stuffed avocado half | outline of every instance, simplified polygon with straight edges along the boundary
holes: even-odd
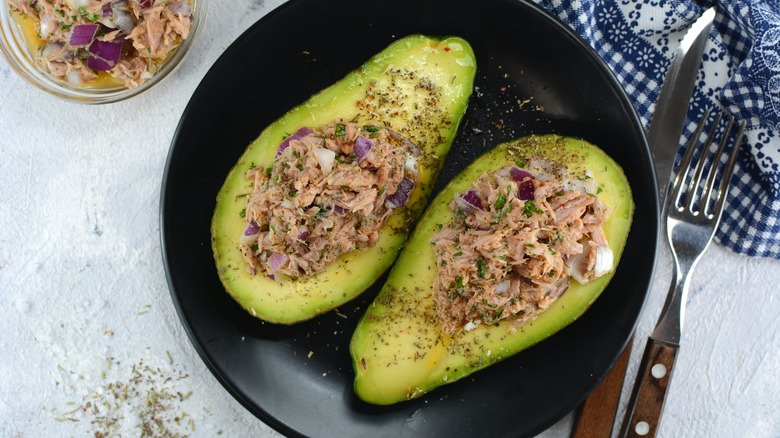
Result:
[[[212,246],[220,280],[229,294],[249,313],[268,322],[290,324],[311,318],[354,299],[390,267],[424,208],[457,130],[473,88],[476,65],[475,55],[466,40],[456,37],[436,38],[414,34],[396,41],[354,71],[273,122],[248,146],[219,191],[211,228]],[[309,248],[316,232],[339,232],[351,226],[360,227],[369,222],[379,227],[363,239],[361,248],[334,254],[335,245],[319,242],[317,252]],[[351,166],[352,171],[373,171],[373,177],[388,186],[369,185],[350,189],[351,177],[339,171]],[[332,199],[319,192],[304,199],[300,181],[317,175],[317,191],[326,186],[342,191]],[[269,204],[267,199],[253,200],[285,187],[280,204]],[[395,171],[382,171],[377,161],[397,155]],[[273,249],[270,237],[289,241],[283,250]],[[293,225],[280,227],[281,215],[296,216]],[[264,202],[267,213],[263,223],[258,212]],[[279,175],[288,176],[289,188],[278,180]],[[309,172],[304,179],[295,173],[297,169]],[[305,261],[296,248],[308,251]],[[369,211],[373,202],[381,211]],[[330,176],[342,176],[339,184]],[[342,203],[348,196],[352,204]],[[371,214],[358,217],[365,210]]]
[[[621,168],[599,148],[579,139],[548,135],[526,137],[499,145],[476,160],[448,184],[431,203],[389,274],[387,281],[358,324],[349,345],[355,374],[354,391],[365,402],[385,405],[416,398],[437,387],[455,381],[517,353],[554,334],[581,316],[603,291],[613,275],[629,232],[634,208],[630,186]],[[537,221],[537,230],[530,230],[524,221]],[[513,246],[517,238],[526,243]]]

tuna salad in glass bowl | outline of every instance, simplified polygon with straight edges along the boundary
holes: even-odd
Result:
[[[139,94],[159,82],[176,68],[192,45],[206,15],[206,0],[3,0],[0,9],[0,50],[13,69],[33,85],[57,97],[78,102],[94,104],[116,102]]]

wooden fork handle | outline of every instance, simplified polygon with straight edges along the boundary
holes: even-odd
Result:
[[[671,380],[675,361],[679,346],[656,340],[651,337],[648,340],[639,369],[636,382],[629,400],[626,415],[619,436],[624,437],[654,437],[657,433],[669,384]]]
[[[621,355],[605,377],[583,402],[578,410],[570,438],[607,438],[611,436],[615,418],[620,399],[628,365],[634,336],[632,335]]]

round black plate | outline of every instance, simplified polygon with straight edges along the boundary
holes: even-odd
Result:
[[[163,254],[171,295],[193,344],[216,377],[245,407],[283,434],[318,436],[519,436],[537,434],[572,411],[613,364],[633,330],[651,280],[658,236],[658,210],[651,160],[640,122],[623,90],[600,58],[564,25],[530,3],[514,0],[381,0],[297,0],[283,5],[257,22],[226,50],[202,81],[185,110],[172,143],[162,189],[161,222]],[[275,326],[250,317],[225,292],[216,274],[210,243],[210,223],[217,193],[228,172],[248,144],[271,122],[315,92],[335,82],[396,39],[412,33],[462,36],[472,44],[478,60],[476,89],[435,191],[482,152],[501,141],[533,133],[556,133],[582,137],[600,146],[624,168],[632,186],[636,207],[634,224],[617,273],[605,293],[581,319],[541,344],[454,384],[444,386],[419,399],[383,408],[359,402],[352,390],[353,372],[347,346],[356,323],[384,279],[349,305],[295,326]]]

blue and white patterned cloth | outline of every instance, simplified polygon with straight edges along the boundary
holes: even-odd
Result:
[[[715,240],[737,252],[749,255],[780,259],[780,0],[698,0],[698,5],[690,1],[670,0],[534,0],[539,4],[567,23],[589,43],[609,65],[631,97],[646,130],[650,121],[662,82],[676,48],[687,30],[707,7],[716,6],[717,12],[695,88],[682,139],[688,139],[707,108],[726,108],[739,119],[747,122],[746,139],[732,180],[733,184]],[[686,141],[681,140],[679,157]]]

